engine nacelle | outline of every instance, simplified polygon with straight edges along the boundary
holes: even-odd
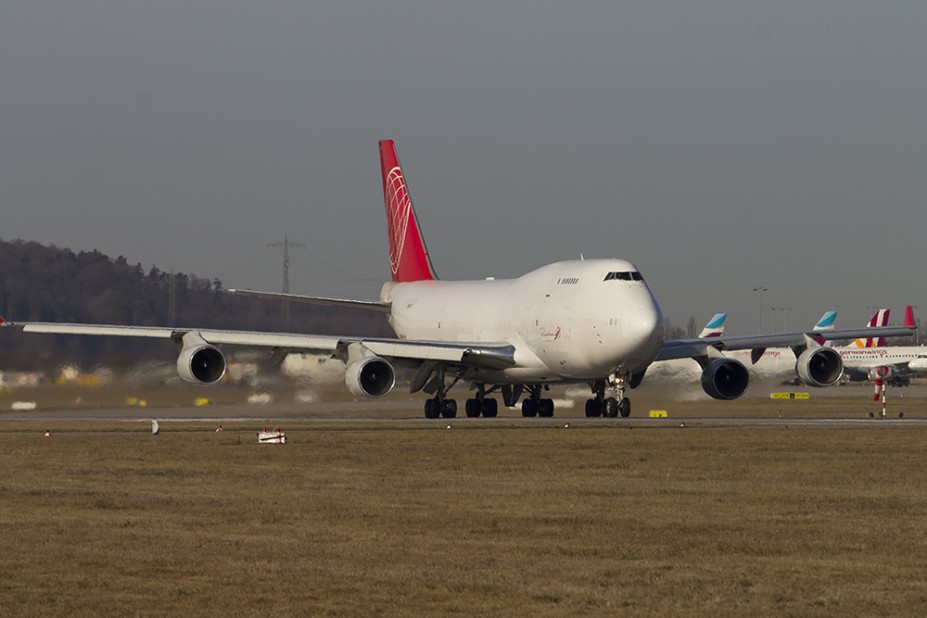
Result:
[[[195,343],[191,345],[185,345],[182,349],[177,361],[177,370],[180,377],[188,383],[199,384],[213,384],[217,382],[224,376],[227,365],[225,358],[220,350],[200,339],[201,343]]]
[[[796,362],[796,371],[800,380],[807,385],[817,387],[831,386],[837,382],[843,372],[843,362],[838,352],[832,348],[826,347],[809,348],[800,354]]]
[[[724,400],[731,400],[739,398],[745,391],[749,383],[749,372],[742,363],[734,359],[717,358],[711,361],[702,371],[701,382],[703,390],[712,398]]]
[[[380,397],[389,393],[395,385],[395,372],[391,364],[379,356],[365,356],[347,365],[344,378],[347,388],[353,395],[361,397]]]

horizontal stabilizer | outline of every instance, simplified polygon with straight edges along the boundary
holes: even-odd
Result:
[[[390,303],[375,301],[370,301],[321,297],[315,297],[284,293],[277,293],[235,289],[228,289],[228,293],[236,295],[256,297],[324,306],[358,309],[387,313],[390,309]]]

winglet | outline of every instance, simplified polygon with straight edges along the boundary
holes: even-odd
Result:
[[[904,326],[913,328],[916,326],[913,313],[913,307],[909,304],[905,309],[904,323],[903,324]]]
[[[411,200],[395,149],[393,140],[380,140],[379,145],[383,188],[389,239],[389,252],[392,280],[396,282],[408,282],[437,279],[432,266]]]

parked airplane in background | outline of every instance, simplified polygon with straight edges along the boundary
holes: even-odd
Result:
[[[857,348],[867,348],[880,347],[885,345],[885,337],[867,337],[865,338],[856,338],[851,347],[854,346]],[[889,308],[878,309],[871,319],[868,325],[871,327],[876,326],[887,326],[889,321],[890,313],[890,309]]]
[[[629,416],[631,407],[625,391],[637,386],[654,360],[693,358],[702,368],[701,381],[704,391],[716,399],[737,399],[747,388],[749,377],[745,364],[724,355],[724,351],[750,349],[754,363],[771,346],[788,346],[795,354],[798,377],[808,385],[823,386],[835,383],[844,369],[839,354],[824,341],[869,336],[865,329],[799,332],[742,336],[721,336],[703,339],[664,340],[664,318],[656,299],[635,264],[621,259],[594,259],[561,261],[541,267],[518,278],[505,280],[445,281],[436,277],[391,139],[379,143],[392,279],[382,287],[379,301],[317,299],[287,295],[263,294],[336,306],[364,307],[384,312],[398,338],[376,338],[184,328],[48,323],[19,323],[24,332],[149,337],[171,339],[178,345],[177,372],[189,383],[210,384],[220,381],[226,371],[226,359],[217,346],[224,344],[271,348],[280,359],[288,352],[326,353],[345,363],[345,385],[355,396],[380,397],[394,389],[397,366],[411,369],[410,390],[430,393],[423,408],[427,418],[455,417],[458,405],[448,392],[457,383],[468,383],[475,394],[465,402],[467,416],[497,416],[497,400],[488,394],[501,391],[505,406],[514,406],[521,398],[523,416],[553,416],[554,401],[543,396],[551,383],[588,383],[592,395],[585,405],[587,416]],[[909,335],[909,328],[880,328],[878,336]]]
[[[774,347],[766,349],[760,357],[753,362],[751,350],[740,350],[725,353],[725,356],[735,359],[743,363],[751,363],[751,373],[754,378],[766,380],[775,379],[784,379],[795,376],[796,368],[796,356],[789,347]],[[814,332],[834,330],[836,321],[837,312],[833,310],[825,312],[812,328]]]
[[[785,379],[796,374],[796,356],[790,348],[784,347],[767,348],[756,362],[752,362],[752,350],[748,349],[724,352],[724,356],[750,366],[751,379],[767,380],[772,379]],[[693,375],[693,370],[702,370],[692,365],[689,359],[676,359],[654,363],[651,373],[654,377],[678,379],[698,379],[699,374]],[[813,327],[812,331],[834,330],[837,313],[831,310],[824,313]],[[713,330],[708,327],[717,320],[719,315],[726,318],[726,314],[716,314],[698,337],[702,338],[721,335],[713,335]],[[723,324],[720,330],[723,331]]]
[[[873,346],[865,347],[850,346],[843,348],[837,348],[844,364],[844,373],[850,380],[871,380],[875,385],[874,400],[879,400],[885,380],[894,374],[914,373],[927,371],[927,346],[884,346],[883,338],[878,338]],[[908,305],[905,310],[904,326],[914,327],[913,307]],[[889,310],[885,308],[885,323],[888,321]]]

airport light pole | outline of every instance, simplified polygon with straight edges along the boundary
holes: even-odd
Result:
[[[768,291],[769,289],[761,286],[753,288],[753,292],[758,292],[759,295],[758,300],[759,317],[758,318],[759,322],[758,331],[759,333],[763,332],[762,329],[762,296],[764,292]]]
[[[776,329],[777,321],[776,314],[777,308],[775,307],[770,307],[773,317],[773,327],[772,331],[776,333]]]
[[[787,318],[788,314],[793,308],[784,308],[780,307],[779,310],[783,317],[783,331],[787,331]]]

